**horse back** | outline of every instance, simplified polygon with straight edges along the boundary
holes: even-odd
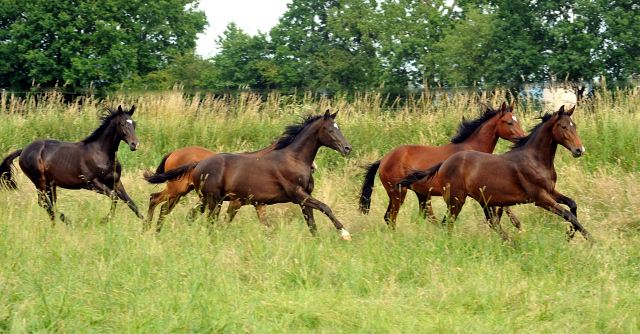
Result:
[[[216,153],[210,150],[203,147],[197,146],[187,147],[178,149],[170,153],[166,159],[164,166],[165,171],[196,161],[200,161],[211,156],[215,155]]]

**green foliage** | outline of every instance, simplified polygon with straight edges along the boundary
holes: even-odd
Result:
[[[7,85],[27,89],[34,83],[42,87],[67,86],[71,89],[80,89],[92,86],[102,87],[120,83],[127,78],[145,75],[157,69],[165,61],[166,55],[195,49],[196,34],[202,32],[206,24],[204,13],[198,10],[193,0],[177,0],[136,2],[121,0],[89,1],[4,0],[0,10],[0,60],[4,63],[0,68],[0,85]]]

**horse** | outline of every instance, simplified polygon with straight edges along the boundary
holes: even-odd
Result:
[[[468,195],[479,202],[484,209],[495,206],[509,206],[517,204],[533,203],[562,217],[572,224],[567,232],[568,240],[572,239],[576,230],[580,231],[586,240],[592,240],[589,234],[577,220],[577,205],[574,200],[555,190],[557,175],[554,165],[554,159],[558,144],[570,150],[575,158],[583,156],[585,149],[577,133],[575,124],[571,119],[575,106],[565,112],[564,105],[554,114],[548,113],[538,118],[542,121],[532,129],[529,136],[520,138],[511,150],[503,154],[496,155],[472,151],[458,152],[443,162],[423,171],[416,171],[404,178],[398,186],[408,186],[416,183],[443,186],[444,200],[447,205],[451,222],[455,221]],[[502,237],[508,239],[498,223],[497,228]],[[559,205],[566,204],[570,211]]]
[[[38,204],[46,209],[53,224],[55,224],[55,215],[54,211],[57,198],[56,188],[75,189],[87,189],[109,196],[112,201],[110,213],[102,220],[102,224],[112,217],[115,211],[118,198],[122,199],[139,218],[143,218],[133,200],[128,196],[120,179],[121,175],[121,165],[116,156],[120,141],[126,142],[132,152],[137,150],[140,144],[135,132],[136,123],[131,119],[136,107],[124,111],[120,105],[116,110],[109,108],[100,118],[101,124],[95,131],[83,140],[73,143],[60,141],[52,139],[39,139],[30,143],[24,148],[11,153],[0,163],[0,182],[12,189],[17,189],[12,166],[13,160],[19,156],[19,166],[25,174],[34,184],[38,192]],[[71,223],[65,215],[60,213],[60,220],[69,224]]]
[[[194,189],[189,174],[183,178],[168,182],[162,192],[151,193],[147,218],[142,229],[147,230],[153,220],[154,211],[157,205],[166,201],[162,206],[156,226],[156,232],[160,232],[162,228],[165,216],[169,214],[177,204],[182,196],[184,196]],[[199,161],[216,154],[215,152],[203,147],[197,146],[191,146],[178,149],[165,155],[156,170],[158,174],[163,173],[168,170],[193,162]],[[244,202],[240,201],[232,201],[228,208],[228,215],[230,222]],[[263,204],[255,206],[256,212],[260,221],[267,225],[266,216],[266,208]],[[254,152],[244,153],[258,155],[269,151],[273,149],[277,142],[275,142],[266,148]],[[315,172],[317,166],[314,162],[311,167],[311,173]],[[313,178],[311,178],[309,193],[313,191]],[[313,214],[312,211],[305,214]],[[191,215],[196,214],[193,210]]]
[[[288,125],[273,150],[260,155],[222,153],[214,155],[203,160],[172,169],[164,173],[145,172],[144,178],[151,183],[160,183],[177,179],[191,174],[191,180],[200,197],[202,206],[209,210],[208,218],[212,221],[219,215],[220,205],[223,200],[236,201],[257,205],[293,202],[300,205],[303,209],[316,209],[328,216],[337,230],[341,231],[343,240],[351,240],[350,235],[334,215],[328,206],[311,196],[308,191],[311,180],[310,166],[313,162],[320,146],[326,146],[335,150],[346,156],[352,151],[352,147],[344,137],[335,120],[338,112],[330,114],[328,109],[323,115],[305,116],[301,122]],[[316,235],[317,229],[313,217],[305,214],[305,218],[312,235]]]
[[[366,172],[360,194],[359,205],[360,211],[365,214],[369,213],[376,172],[377,172],[389,198],[389,204],[384,217],[388,225],[395,229],[397,214],[405,199],[408,188],[414,191],[418,199],[420,211],[426,219],[428,211],[432,221],[436,220],[431,204],[431,196],[442,196],[440,187],[417,183],[413,184],[409,187],[398,188],[394,186],[414,170],[426,169],[446,159],[457,152],[471,150],[488,153],[492,153],[499,138],[514,141],[526,135],[518,120],[513,114],[514,102],[509,106],[505,102],[500,109],[494,110],[486,104],[484,113],[475,119],[462,121],[458,127],[457,133],[452,138],[450,143],[442,146],[404,145],[397,147],[388,153],[381,159],[365,167]],[[515,225],[519,228],[520,223],[507,207],[507,213]],[[502,216],[502,207],[493,215],[498,217]],[[486,218],[490,222],[490,215]]]

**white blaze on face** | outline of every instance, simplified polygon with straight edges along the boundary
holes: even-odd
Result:
[[[518,122],[517,118],[514,116],[512,116],[513,120],[517,122]]]
[[[575,125],[571,122],[573,121],[570,121],[570,126],[571,126]]]
[[[340,129],[339,128],[337,124],[337,123],[334,122],[334,126],[336,129]]]
[[[134,123],[133,122],[132,120],[126,120],[126,122],[130,123]]]

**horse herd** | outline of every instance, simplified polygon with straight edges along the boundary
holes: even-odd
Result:
[[[190,212],[190,216],[207,213],[211,223],[219,217],[222,201],[229,201],[227,220],[232,220],[240,207],[248,203],[255,207],[260,220],[266,224],[265,205],[290,202],[300,205],[311,233],[317,234],[312,210],[318,210],[327,215],[345,240],[351,240],[350,235],[326,204],[311,196],[314,186],[315,156],[322,145],[347,155],[353,150],[335,120],[338,112],[304,117],[300,122],[287,126],[282,136],[263,150],[238,154],[218,153],[197,146],[178,149],[166,155],[155,172],[146,171],[143,178],[151,183],[168,183],[163,191],[151,194],[148,214],[146,220],[126,192],[120,180],[121,166],[116,155],[121,140],[134,152],[140,145],[135,132],[136,123],[132,119],[135,109],[125,110],[120,107],[108,110],[101,118],[101,125],[85,139],[75,143],[64,142],[52,139],[40,139],[8,155],[0,165],[0,182],[5,188],[16,189],[15,171],[11,164],[19,156],[19,167],[38,189],[38,204],[45,208],[53,223],[56,218],[56,187],[91,190],[111,197],[111,209],[102,222],[110,220],[120,198],[143,220],[143,231],[150,227],[156,205],[163,203],[155,229],[160,232],[164,219],[184,195],[195,189],[200,199],[200,204]],[[575,107],[565,111],[563,105],[558,111],[540,116],[541,121],[527,136],[513,112],[514,104],[495,109],[488,106],[482,115],[472,120],[463,119],[450,143],[442,146],[405,145],[395,148],[381,159],[367,166],[360,197],[360,211],[368,214],[376,173],[390,198],[385,217],[388,225],[395,229],[397,216],[409,188],[417,195],[421,212],[433,221],[437,220],[431,206],[431,196],[442,196],[448,208],[443,224],[451,227],[469,195],[483,206],[488,224],[508,241],[509,237],[501,228],[500,218],[505,211],[516,227],[520,229],[520,222],[509,209],[510,205],[532,203],[563,217],[572,224],[567,234],[570,240],[578,229],[588,241],[590,236],[577,220],[577,206],[574,200],[559,193],[555,188],[557,176],[554,166],[554,159],[558,144],[570,150],[575,158],[581,156],[585,151],[571,118]],[[499,138],[514,142],[512,149],[501,155],[492,154]],[[59,212],[59,219],[69,224],[69,219]]]

